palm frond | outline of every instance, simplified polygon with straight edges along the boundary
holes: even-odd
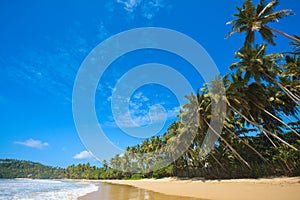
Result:
[[[300,51],[300,42],[290,42],[290,45],[293,46],[297,54],[298,53],[299,55]],[[295,38],[299,40],[300,40],[300,37],[296,35],[294,35]]]
[[[259,30],[259,32],[264,40],[273,45],[274,46],[276,46],[276,43],[275,43],[273,38],[277,36],[275,35],[274,35],[272,31],[271,31],[267,29],[263,28]]]
[[[271,13],[278,3],[278,0],[272,0],[270,3],[265,6],[262,5],[264,5],[264,1],[261,1],[259,6],[265,7],[258,13],[257,17],[259,18],[264,15]]]
[[[278,20],[291,15],[294,15],[294,12],[290,9],[284,9],[286,10],[282,10],[275,12],[271,13],[260,18],[259,20],[263,23],[273,22],[277,22]]]
[[[259,12],[260,14],[265,7],[265,0],[260,0],[259,4],[258,5],[256,10],[256,14],[259,15]]]

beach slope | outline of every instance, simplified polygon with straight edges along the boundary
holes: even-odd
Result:
[[[262,179],[248,179],[226,180],[199,180],[195,179],[189,180],[180,180],[173,178],[158,179],[158,180],[153,179],[133,180],[103,180],[102,182],[123,185],[127,185],[165,194],[172,195],[215,200],[269,200],[269,199],[276,200],[281,200],[285,199],[290,200],[300,200],[300,177],[294,177],[292,178],[284,178]]]

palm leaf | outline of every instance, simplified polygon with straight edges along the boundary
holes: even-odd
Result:
[[[271,13],[278,3],[278,0],[272,0],[270,3],[265,6],[264,7],[259,13],[257,16],[259,18],[264,15]],[[264,1],[260,1],[260,3],[261,5],[259,6],[263,6],[264,5]]]

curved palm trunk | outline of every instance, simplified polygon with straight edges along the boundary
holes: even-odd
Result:
[[[264,134],[274,147],[278,147],[277,146],[268,135],[269,134],[267,134],[263,131],[262,131]],[[251,114],[250,115],[249,111],[245,110],[250,117],[253,122],[255,121],[255,120]],[[238,103],[239,102],[240,105],[242,103],[238,101],[237,100],[235,97],[234,101],[235,99]],[[233,108],[235,107],[231,106],[229,102],[228,101],[228,105],[232,107]],[[241,115],[242,117],[245,115]],[[238,109],[233,109],[236,110]]]
[[[282,54],[291,54],[296,55],[300,54],[299,52],[282,52]]]
[[[269,78],[283,90],[299,107],[300,105],[298,101],[300,101],[300,99],[294,95],[294,94],[281,84],[272,77],[266,73],[263,73]]]
[[[212,157],[222,169],[226,172],[228,172],[228,171],[222,164],[215,156],[212,155],[214,154],[210,154]]]
[[[231,106],[228,100],[227,101],[227,102],[229,106],[230,107],[237,113],[241,116],[247,121],[254,126],[258,128],[262,131],[269,134],[273,137],[277,139],[289,147],[297,151],[299,150],[293,146],[282,139],[276,135],[274,134],[262,127],[256,122],[254,122],[250,120],[244,115],[238,111],[238,110]]]
[[[206,120],[204,120],[205,122],[212,131],[221,138],[224,142],[229,148],[233,153],[233,155],[234,155],[244,163],[247,167],[251,169],[251,168],[247,161],[245,160],[244,159],[229,143],[216,131],[214,129]]]
[[[267,138],[274,147],[278,147],[277,146],[265,131],[262,131],[262,132]],[[250,119],[249,120],[256,123],[255,119],[253,117],[249,111],[247,110],[244,111],[249,115]],[[235,109],[232,105],[231,108],[234,108],[235,112],[237,109]],[[242,117],[245,117],[245,115],[243,115],[240,113]],[[258,127],[256,125],[252,124],[252,125]],[[259,128],[258,126],[259,130],[262,130]]]
[[[273,31],[282,35],[290,39],[299,43],[300,43],[300,40],[294,37],[289,35],[289,34],[286,33],[273,28],[266,26],[262,26],[265,28],[271,31]]]
[[[289,122],[294,122],[292,119],[283,112],[278,113],[282,115],[280,116],[287,118],[285,119],[289,120]],[[297,119],[297,118],[296,117],[296,119]],[[298,118],[298,120],[299,120],[299,119]]]
[[[291,168],[289,167],[291,166],[289,166],[287,161],[284,161],[284,163],[290,173],[292,172]]]
[[[273,118],[275,119],[282,124],[287,127],[287,128],[298,136],[300,137],[300,134],[297,132],[292,128],[280,119],[265,109],[253,102],[251,102],[255,104],[255,106],[256,106],[263,111]]]
[[[262,131],[262,132],[267,138],[271,143],[273,146],[277,148],[278,147],[271,139],[266,132]]]
[[[232,132],[228,127],[224,126],[227,131],[233,135],[234,135],[235,139],[236,138],[248,147],[258,155],[264,162],[268,162],[261,153],[260,153],[253,147],[249,144],[247,143],[239,137]]]

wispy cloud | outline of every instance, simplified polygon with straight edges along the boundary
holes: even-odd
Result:
[[[164,113],[160,113],[153,111],[150,119],[149,112],[149,110],[140,110],[138,115],[132,110],[128,111],[132,114],[128,115],[123,115],[117,119],[119,119],[118,124],[123,127],[126,128],[130,128],[138,126],[146,126],[150,124],[151,124],[151,118],[153,122],[154,121],[158,122],[159,121],[163,121],[166,116],[166,120],[171,120],[176,118],[176,115],[178,115],[180,111],[180,107],[175,107],[172,109],[168,110]],[[102,125],[109,127],[117,127],[117,126],[116,122],[112,119],[111,121],[104,122]]]
[[[137,7],[141,4],[142,0],[117,0],[117,3],[123,4],[124,8],[126,11],[131,12],[135,11]]]
[[[102,21],[98,24],[97,29],[98,34],[97,35],[100,41],[104,40],[105,39],[110,36],[110,32],[109,31],[105,25],[103,21]]]
[[[150,101],[148,100],[150,99],[146,96],[142,94],[144,93],[141,92],[139,92],[133,96],[134,99],[141,100],[144,102]]]
[[[15,141],[14,144],[22,145],[33,148],[41,149],[46,147],[50,145],[46,142],[43,142],[39,140],[35,140],[31,138],[27,140],[22,142],[23,141]]]
[[[118,125],[125,128],[129,128],[139,126],[146,126],[152,123],[157,123],[166,120],[176,119],[176,115],[180,113],[180,106],[172,107],[166,106],[164,102],[153,104],[149,97],[142,92],[138,92],[132,96],[132,98],[127,98],[116,96],[114,98],[120,98],[118,101],[128,102],[128,109],[129,113],[118,113],[116,119],[111,118],[111,121],[103,123],[104,126],[113,127],[117,127],[115,120],[118,120]],[[164,107],[164,110],[162,110],[155,105],[160,105]],[[119,105],[115,105],[114,110],[119,110]]]
[[[73,159],[84,160],[94,159],[93,154],[89,151],[85,150],[79,153],[74,155],[73,158]]]
[[[4,72],[9,79],[26,84],[31,84],[30,89],[40,92],[46,92],[64,99],[69,102],[71,101],[72,91],[73,84],[79,67],[82,61],[99,41],[107,37],[109,33],[102,22],[99,22],[99,26],[93,30],[96,37],[88,38],[84,31],[78,31],[78,27],[72,27],[63,35],[67,35],[67,37],[62,37],[59,39],[53,38],[50,36],[44,36],[44,39],[39,42],[41,43],[45,43],[42,48],[37,48],[33,46],[29,46],[25,48],[19,48],[15,56],[7,57],[0,57]]]
[[[142,17],[146,18],[150,20],[151,19],[161,10],[166,8],[170,9],[171,7],[171,5],[164,0],[117,0],[116,2],[122,5],[124,10],[131,14],[133,14],[138,13],[142,15]]]
[[[142,5],[141,10],[143,17],[144,17],[150,20],[151,19],[161,10],[165,8],[170,8],[170,5],[166,4],[166,2],[162,0],[157,0],[147,1],[145,0],[143,6]]]

